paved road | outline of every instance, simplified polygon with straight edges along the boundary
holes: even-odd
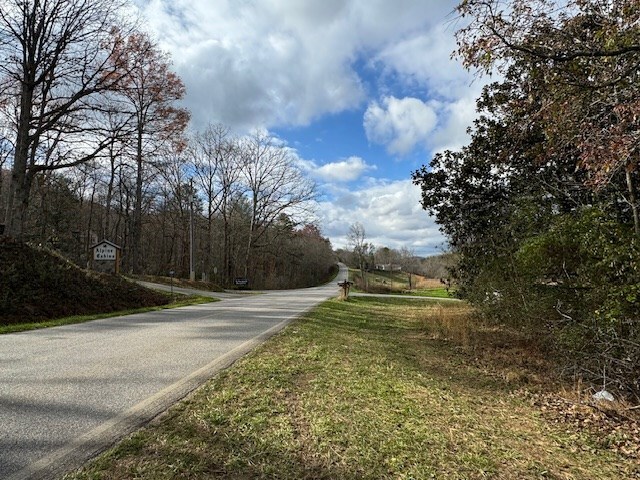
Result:
[[[263,292],[247,291],[230,291],[218,292],[198,290],[194,289],[167,285],[163,284],[159,284],[136,280],[136,283],[146,287],[167,292],[173,292],[177,294],[196,295],[221,299],[225,299],[238,298],[244,295],[254,295]]]
[[[139,427],[284,326],[291,320],[325,299],[339,294],[335,281],[326,286],[308,289],[272,292],[261,295],[237,295],[220,302],[95,321],[86,323],[0,336],[0,478],[13,480],[58,478],[64,473],[75,468],[125,435]],[[347,270],[341,265],[340,279],[345,278]]]

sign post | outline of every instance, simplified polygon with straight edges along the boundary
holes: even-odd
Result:
[[[238,277],[234,279],[234,284],[235,286],[244,288],[248,287],[248,283],[249,283],[248,279],[243,277]]]
[[[121,248],[117,245],[106,240],[104,240],[91,247],[93,251],[93,268],[97,270],[118,274],[120,273]]]

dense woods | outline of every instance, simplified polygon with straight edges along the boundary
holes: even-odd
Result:
[[[462,151],[438,153],[428,165],[413,173],[413,180],[423,189],[422,206],[435,215],[460,260],[453,272],[461,295],[471,300],[489,319],[521,327],[546,340],[567,357],[567,372],[607,387],[639,396],[640,388],[637,373],[640,369],[640,237],[637,190],[640,172],[640,4],[634,0],[594,0],[511,2],[492,0],[468,0],[457,8],[467,25],[458,32],[459,55],[469,67],[500,74],[500,80],[487,86],[477,104],[480,116],[470,131],[471,141]]]
[[[237,276],[247,278],[251,287],[276,288],[313,285],[326,278],[334,261],[331,245],[316,225],[309,223],[309,206],[315,195],[314,183],[305,177],[288,149],[261,131],[238,137],[223,125],[211,125],[198,133],[189,129],[189,113],[179,105],[186,92],[183,83],[171,69],[171,60],[140,27],[126,18],[126,2],[65,0],[39,1],[6,0],[0,12],[0,235],[51,247],[83,267],[87,265],[90,246],[103,238],[123,247],[123,272],[200,277],[229,287]]]

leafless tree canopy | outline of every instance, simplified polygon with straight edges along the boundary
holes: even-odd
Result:
[[[121,68],[121,51],[122,33],[128,29],[120,16],[124,4],[120,1],[98,0],[87,2],[80,0],[60,0],[42,1],[5,0],[0,11],[0,102],[5,123],[13,127],[15,135],[11,185],[6,218],[7,233],[22,237],[32,182],[38,172],[67,168],[87,162],[94,158],[108,146],[110,140],[101,134],[103,111],[108,110],[105,93],[118,88],[127,72]]]

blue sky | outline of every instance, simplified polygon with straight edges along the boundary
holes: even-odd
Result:
[[[349,226],[357,220],[364,225],[368,241],[380,247],[409,247],[421,256],[439,252],[446,245],[433,220],[419,207],[420,190],[411,184],[410,173],[429,161],[433,154],[446,148],[459,148],[467,142],[466,128],[475,116],[474,105],[483,83],[449,57],[455,47],[454,32],[459,24],[453,11],[458,1],[434,0],[138,0],[144,24],[163,49],[172,55],[174,69],[187,85],[185,104],[192,112],[192,129],[198,130],[210,123],[222,122],[241,134],[255,128],[265,129],[292,149],[303,169],[320,185],[315,219],[336,248],[345,246]]]

